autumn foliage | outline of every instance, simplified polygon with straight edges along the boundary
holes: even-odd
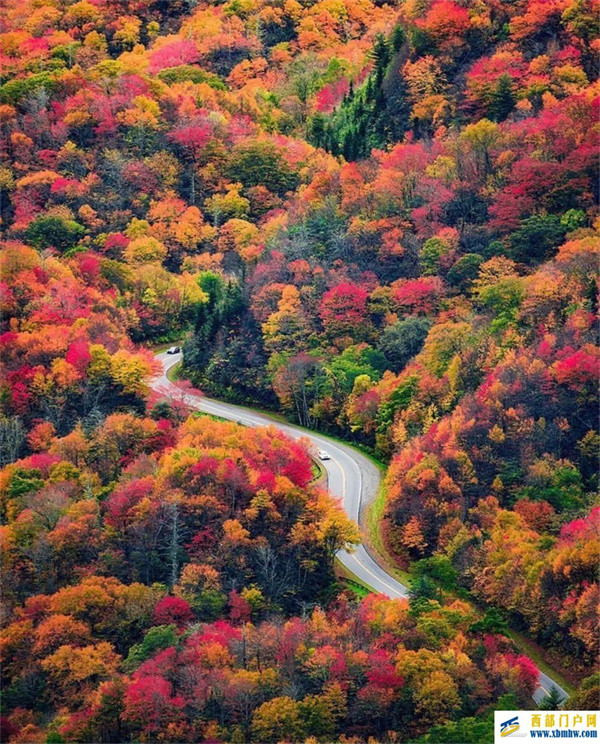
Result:
[[[492,707],[529,708],[538,670],[503,634],[508,622],[531,638],[577,682],[597,668],[598,462],[598,74],[598,0],[405,0],[288,0],[47,2],[6,0],[1,28],[0,135],[0,217],[4,234],[0,264],[0,505],[3,572],[3,737],[11,742],[82,741],[397,741],[399,734],[436,741],[489,738]],[[388,464],[381,536],[389,558],[414,576],[411,600],[351,599],[335,576],[335,552],[360,540],[357,529],[318,483],[306,445],[271,429],[257,431],[191,414],[181,402],[157,399],[147,384],[157,368],[150,347],[161,343],[183,344],[183,375],[209,395],[281,411],[296,422],[354,442]],[[596,689],[591,678],[573,700],[582,706]],[[455,596],[472,596],[484,607],[483,618]]]

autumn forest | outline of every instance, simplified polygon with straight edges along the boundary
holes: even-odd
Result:
[[[400,744],[492,742],[494,709],[597,709],[600,695],[598,433],[599,123],[600,3],[590,0],[4,0],[0,21],[0,227],[0,523],[2,571],[0,741],[12,744],[150,742]],[[276,424],[284,421],[353,447],[377,465],[382,487],[356,523],[332,487],[331,466],[306,438],[295,438]],[[336,556],[361,544],[407,595],[387,597],[344,569]],[[209,415],[191,403],[201,396],[274,416],[271,427],[245,426],[243,416]],[[154,385],[166,348],[179,353],[169,371],[169,393]],[[556,685],[538,695],[542,672]]]

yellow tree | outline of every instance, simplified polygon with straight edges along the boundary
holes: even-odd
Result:
[[[286,285],[282,291],[277,311],[271,314],[267,320],[262,326],[263,334],[266,348],[271,352],[292,352],[305,347],[308,334],[308,324],[303,310],[299,290],[293,285]]]

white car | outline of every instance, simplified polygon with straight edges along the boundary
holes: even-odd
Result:
[[[318,452],[318,456],[320,460],[330,460],[331,458],[330,454],[327,451],[323,450],[319,450]]]
[[[174,347],[170,347],[167,351],[167,354],[177,354],[181,352],[181,348],[178,346],[172,346]]]

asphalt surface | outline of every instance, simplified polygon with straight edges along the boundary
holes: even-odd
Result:
[[[308,440],[314,455],[319,450],[325,450],[332,459],[321,461],[327,473],[329,491],[338,498],[346,514],[359,525],[362,512],[377,495],[381,478],[379,470],[374,463],[355,449],[319,434],[308,431],[247,408],[219,401],[200,395],[182,391],[167,378],[167,371],[182,360],[182,353],[170,354],[163,352],[155,355],[162,365],[162,371],[149,383],[153,390],[173,399],[183,399],[187,405],[201,411],[248,426],[275,426],[294,438]],[[380,566],[361,543],[352,553],[341,549],[337,555],[339,562],[349,571],[373,590],[394,599],[408,597],[408,588]],[[544,673],[540,672],[538,686],[532,698],[539,704],[548,694],[552,686],[556,687],[565,700],[569,697],[565,690]]]

